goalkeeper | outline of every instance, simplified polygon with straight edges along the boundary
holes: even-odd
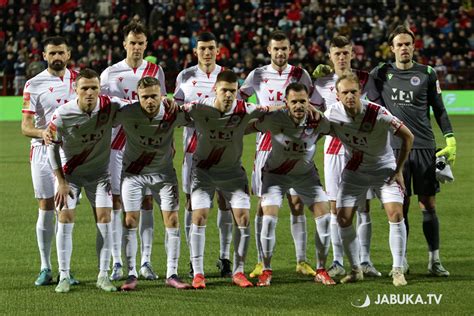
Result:
[[[411,193],[417,195],[423,218],[423,232],[428,244],[429,252],[428,272],[432,275],[446,277],[450,275],[441,263],[439,253],[440,238],[439,233],[439,224],[436,212],[435,194],[441,190],[435,175],[435,162],[436,156],[444,156],[450,165],[454,164],[456,153],[456,142],[451,124],[442,99],[440,86],[434,69],[428,66],[413,62],[414,44],[414,36],[412,32],[403,26],[398,26],[389,36],[389,42],[395,61],[377,66],[370,74],[371,83],[375,85],[378,94],[368,95],[369,99],[375,102],[384,104],[392,114],[402,120],[415,136],[413,148],[404,167],[404,179],[407,190],[404,203],[404,215],[408,236],[408,212]],[[436,144],[430,121],[430,106],[433,111],[435,119],[443,133],[447,146],[435,154]],[[400,150],[400,142],[396,139],[392,139],[392,145],[397,155]],[[408,263],[405,263],[403,272],[408,272]]]

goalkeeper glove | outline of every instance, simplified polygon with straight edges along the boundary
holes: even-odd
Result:
[[[445,156],[449,164],[454,165],[455,160],[456,156],[456,141],[454,137],[455,136],[449,136],[445,138],[446,142],[446,147],[436,153],[436,157]]]
[[[312,75],[313,79],[317,79],[325,76],[333,72],[332,68],[328,65],[323,64],[319,64],[313,72]]]

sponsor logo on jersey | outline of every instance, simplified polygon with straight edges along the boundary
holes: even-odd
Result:
[[[412,105],[411,103],[413,102],[414,96],[413,91],[406,91],[395,88],[392,88],[391,100],[394,101],[398,101],[403,103],[405,104],[397,104],[400,105]]]

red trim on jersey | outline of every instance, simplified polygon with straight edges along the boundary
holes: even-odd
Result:
[[[369,102],[364,116],[359,128],[360,131],[366,132],[370,132],[373,130],[380,108],[381,107],[373,103]]]
[[[258,151],[269,151],[272,149],[271,134],[268,130],[267,132],[263,133],[264,134],[260,136],[259,146],[258,147]]]
[[[334,137],[331,140],[331,141],[326,152],[326,154],[330,154],[334,155],[338,154],[342,146],[342,143],[338,138]]]
[[[148,62],[148,63],[142,75],[142,79],[144,77],[150,76],[148,77],[155,77],[158,72],[159,68],[159,66],[155,64]]]
[[[233,113],[229,118],[227,122],[226,127],[229,126],[235,126],[235,123],[240,124],[243,118],[247,112],[246,109],[246,102],[242,100],[237,100]],[[238,117],[238,119],[234,118]]]
[[[98,128],[108,122],[110,118],[111,108],[111,101],[109,97],[105,96],[101,95],[103,96],[99,96],[99,106],[100,108],[97,114],[97,117],[96,128]]]
[[[122,126],[121,125],[119,131],[116,135],[111,145],[111,148],[115,150],[122,150],[124,147],[126,142],[126,138],[124,130]]]
[[[212,166],[218,164],[222,158],[223,155],[226,148],[226,146],[222,146],[224,147],[214,147],[209,154],[207,159],[201,160],[197,165],[198,168],[209,170]]]
[[[299,159],[286,159],[280,166],[276,168],[269,171],[268,170],[269,173],[278,174],[288,174],[295,166],[298,163]]]
[[[70,80],[69,84],[70,94],[74,92],[74,84],[79,73],[73,70],[69,69],[70,75]]]
[[[250,97],[250,96],[246,94],[246,93],[241,90],[239,90],[239,92],[241,95],[242,97],[242,94],[244,98],[247,99]]]
[[[22,109],[22,113],[30,114],[34,114],[37,112],[33,111],[24,109]]]
[[[369,79],[369,74],[367,71],[359,70],[354,70],[355,73],[359,80],[361,88],[361,90],[363,90]]]
[[[194,131],[192,136],[191,136],[190,140],[188,144],[185,152],[188,153],[194,153],[196,149],[197,145],[197,136],[196,131]]]
[[[345,169],[354,171],[358,169],[363,160],[363,153],[364,152],[355,150],[354,152],[353,150],[352,156],[345,166]]]
[[[138,174],[142,171],[144,167],[150,165],[154,159],[156,152],[143,152],[135,161],[131,162],[129,166],[124,170],[128,173],[134,174]]]
[[[284,85],[285,88],[288,84],[289,84],[291,79],[296,77],[296,81],[299,82],[301,78],[303,73],[303,69],[301,67],[291,66],[292,67],[288,75],[288,77]]]
[[[30,152],[29,157],[30,163],[32,160],[33,153],[34,147],[33,146],[30,147]]]
[[[79,154],[78,154],[74,156],[68,161],[67,161],[63,167],[63,170],[65,174],[72,174],[73,171],[79,166],[84,163],[89,155],[93,150],[94,146],[91,147],[86,149]]]

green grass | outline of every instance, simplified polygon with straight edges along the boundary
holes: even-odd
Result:
[[[452,274],[449,278],[439,279],[426,276],[427,251],[421,227],[421,215],[414,202],[411,211],[411,232],[408,245],[411,274],[407,278],[409,286],[399,289],[393,287],[387,275],[391,265],[391,257],[388,245],[388,225],[386,217],[375,200],[372,204],[373,231],[372,248],[372,258],[377,268],[385,274],[381,279],[370,279],[353,285],[339,285],[329,288],[312,282],[310,278],[295,275],[295,255],[289,228],[289,219],[287,206],[282,210],[277,230],[277,244],[273,262],[274,282],[270,288],[241,289],[230,285],[230,279],[219,278],[214,264],[218,256],[218,245],[215,210],[211,214],[208,226],[205,258],[208,286],[207,290],[181,292],[165,287],[163,279],[139,283],[140,290],[133,293],[104,293],[95,288],[96,271],[95,242],[95,228],[90,208],[86,200],[78,207],[74,238],[72,268],[76,276],[83,282],[67,295],[56,294],[53,286],[37,288],[33,283],[40,266],[35,234],[35,224],[37,216],[37,203],[33,196],[28,158],[29,148],[28,139],[20,134],[20,122],[0,122],[0,281],[0,314],[138,314],[306,314],[386,313],[391,314],[431,313],[472,314],[474,295],[473,216],[472,195],[474,152],[472,117],[452,116],[458,144],[458,155],[454,171],[457,180],[452,184],[442,186],[442,191],[438,196],[437,208],[441,226],[441,255],[444,264]],[[443,295],[440,305],[372,305],[364,310],[355,308],[350,305],[368,294],[373,303],[377,294],[403,294],[424,294],[431,293]],[[162,277],[165,273],[164,233],[161,218],[157,211],[155,218],[156,228],[152,262]],[[252,168],[254,138],[250,135],[245,144],[244,165],[249,172]],[[314,223],[308,213],[308,258],[314,263]],[[187,271],[188,255],[183,235],[179,273],[184,277]],[[256,253],[253,238],[247,262],[246,273],[250,272],[256,262]],[[176,170],[180,174],[181,152],[179,149],[175,161]],[[181,131],[176,132],[177,148],[181,149]],[[56,255],[53,251],[54,268],[57,272]],[[317,157],[317,164],[321,165],[321,158]]]

